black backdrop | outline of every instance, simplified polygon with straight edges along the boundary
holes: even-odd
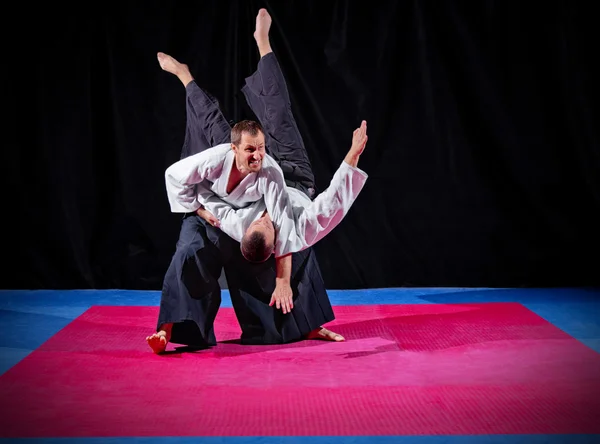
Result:
[[[180,217],[170,213],[164,189],[164,169],[179,158],[185,123],[184,89],[177,79],[159,68],[155,52],[163,50],[189,65],[199,84],[214,92],[230,120],[251,117],[238,90],[259,59],[252,35],[257,9],[267,6],[273,18],[271,41],[288,82],[294,108],[321,190],[328,183],[350,145],[352,131],[366,118],[370,140],[359,164],[371,178],[342,224],[316,247],[328,288],[419,286],[551,286],[600,284],[600,157],[598,123],[598,17],[583,2],[461,1],[216,1],[188,2],[151,1],[110,5],[75,4],[69,9],[41,5],[14,17],[18,30],[5,40],[6,135],[3,156],[5,257],[1,286],[5,288],[106,288],[159,289],[178,236]]]

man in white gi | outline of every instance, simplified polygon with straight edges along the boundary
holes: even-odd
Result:
[[[227,184],[231,182],[232,171],[244,170],[244,167],[234,167],[233,162],[244,164],[238,158],[238,146],[230,144],[223,144],[179,161],[168,168],[165,173],[167,193],[172,213],[183,213],[197,211],[209,222],[240,242],[244,257],[252,262],[262,262],[273,254],[278,257],[301,251],[313,245],[327,235],[345,216],[362,189],[368,176],[357,167],[358,160],[366,144],[366,123],[364,120],[359,128],[354,131],[351,149],[335,174],[328,188],[311,201],[306,194],[295,188],[285,185],[283,173],[272,157],[265,153],[260,154],[261,159],[252,162],[264,166],[255,172],[249,169],[243,174],[244,180],[231,193],[227,193]],[[261,233],[265,246],[259,253],[251,250],[251,246],[244,245],[256,233]],[[259,156],[255,152],[252,158]]]
[[[239,122],[230,130],[214,99],[197,86],[187,67],[169,56],[159,53],[159,61],[163,69],[176,75],[186,88],[188,103],[188,122],[181,160],[167,170],[166,177],[172,211],[185,213],[177,249],[164,281],[157,332],[146,339],[156,353],[163,352],[168,341],[194,346],[215,345],[213,324],[220,302],[220,289],[216,280],[224,266],[235,311],[242,328],[242,343],[282,343],[309,337],[343,340],[341,336],[323,328],[322,324],[334,318],[312,249],[308,248],[339,223],[367,177],[355,167],[366,142],[366,122],[354,133],[353,148],[332,182],[336,188],[351,192],[341,201],[334,199],[327,203],[326,192],[310,203],[304,211],[290,199],[283,177],[283,166],[286,181],[311,195],[312,170],[290,110],[287,89],[268,39],[271,20],[264,9],[257,16],[255,37],[261,56],[257,73],[247,79],[243,90],[250,105],[265,127],[267,140],[260,124],[250,121]],[[239,244],[232,240],[243,240],[245,231],[260,231],[260,227],[278,232],[273,246],[277,264],[271,260],[255,266],[241,257]],[[205,204],[218,216],[229,236],[205,222],[214,218],[201,204]],[[302,302],[293,319],[288,316],[293,305],[292,296]],[[328,216],[333,223],[324,226],[316,223],[318,214]],[[298,284],[310,279],[311,291],[298,291]],[[268,143],[270,151],[277,155],[279,164],[264,152]],[[273,314],[273,303],[283,311]],[[234,223],[232,217],[242,219],[242,223]]]
[[[231,144],[223,144],[177,162],[165,171],[167,192],[172,212],[186,213],[194,210],[210,224],[219,228],[241,244],[241,251],[245,258],[252,262],[264,262],[274,253],[276,261],[291,259],[290,254],[301,251],[314,245],[338,225],[345,216],[362,189],[368,176],[356,166],[367,142],[366,121],[353,132],[352,146],[334,176],[329,187],[312,200],[304,193],[293,187],[285,185],[283,173],[271,156],[261,152],[261,160],[255,162],[264,166],[254,174],[254,181],[247,181],[245,190],[243,180],[233,192],[227,194],[228,172],[241,168],[233,166],[234,162],[241,164],[245,162],[238,161],[236,152],[239,148]],[[286,314],[294,306],[288,291],[289,297],[281,301],[274,294],[272,302]],[[249,205],[256,197],[257,192],[263,196]],[[243,177],[249,180],[250,172]],[[253,237],[258,237],[260,241],[253,241]],[[209,188],[205,182],[213,183]]]

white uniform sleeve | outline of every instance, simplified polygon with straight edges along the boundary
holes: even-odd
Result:
[[[296,213],[296,227],[298,236],[303,239],[307,247],[315,244],[333,230],[345,216],[363,188],[368,176],[365,172],[346,163],[342,162],[332,179],[328,188],[322,192],[308,205],[302,210]]]
[[[165,174],[166,189],[171,211],[175,213],[182,213],[193,212],[201,207],[196,189],[196,185],[205,180],[210,173],[209,159],[208,150],[183,159],[175,163],[166,169]]]

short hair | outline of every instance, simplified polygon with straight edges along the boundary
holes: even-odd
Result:
[[[241,243],[241,251],[244,258],[250,262],[259,263],[266,261],[270,257],[274,250],[274,244],[268,244],[264,233],[257,230],[255,230],[250,233],[246,233],[243,237]]]
[[[241,141],[242,133],[247,133],[251,136],[255,137],[260,133],[264,133],[262,126],[258,122],[250,120],[242,120],[234,125],[231,130],[231,144],[238,145]]]

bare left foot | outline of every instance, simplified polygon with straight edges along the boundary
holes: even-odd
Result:
[[[169,324],[161,324],[159,331],[150,336],[146,337],[146,340],[153,352],[157,354],[160,354],[164,352],[169,341],[170,341],[172,328],[173,324],[167,323]]]
[[[339,342],[345,341],[345,338],[341,335],[322,327],[321,327],[314,330],[307,335],[307,339],[315,339]]]
[[[165,71],[170,73],[176,75],[182,83],[186,86],[190,81],[194,80],[190,72],[188,65],[180,62],[171,56],[162,52],[158,52],[157,57],[160,67]]]
[[[259,51],[261,58],[272,51],[269,39],[269,31],[271,26],[272,20],[269,14],[266,9],[262,8],[259,12],[256,18],[256,26],[255,30],[254,35]]]
[[[146,340],[153,352],[157,354],[160,354],[164,352],[168,343],[167,335],[166,332],[162,330],[152,335],[147,337],[146,336]]]

